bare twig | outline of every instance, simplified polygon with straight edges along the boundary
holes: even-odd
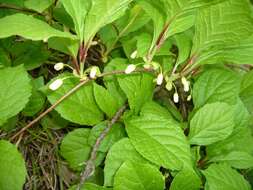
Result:
[[[62,102],[78,90],[83,86],[89,82],[96,79],[87,78],[89,79],[82,81],[69,91],[58,100],[50,107],[27,125],[18,132],[12,137],[11,136],[11,141],[13,140],[24,133],[27,129],[31,128],[33,125],[39,121],[45,116],[52,111]],[[115,75],[124,74],[125,74],[125,71],[117,70],[119,71],[115,70],[117,71],[106,72],[99,75],[98,78]],[[138,69],[132,73],[149,72],[153,72],[153,70],[141,69]]]
[[[119,109],[114,116],[109,122],[107,126],[100,135],[97,139],[95,145],[94,145],[89,159],[83,172],[81,173],[80,182],[77,188],[77,190],[80,190],[83,185],[89,177],[91,177],[95,170],[95,161],[97,157],[97,153],[101,143],[106,136],[109,132],[112,127],[120,118],[126,109],[127,107],[127,105],[125,105]]]

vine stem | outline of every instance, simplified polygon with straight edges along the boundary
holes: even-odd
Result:
[[[124,106],[120,108],[109,122],[107,126],[100,135],[97,139],[95,145],[94,145],[89,159],[84,170],[81,174],[79,186],[78,184],[77,189],[78,190],[82,189],[81,188],[89,178],[90,177],[91,177],[95,170],[95,161],[97,157],[97,153],[102,141],[104,141],[103,140],[109,132],[112,127],[121,117],[127,108],[127,107],[126,103]]]
[[[52,111],[61,103],[70,96],[78,90],[83,86],[89,82],[96,79],[87,78],[89,79],[87,79],[82,81],[74,87],[64,95],[58,100],[50,107],[42,113],[36,118],[23,128],[19,131],[13,136],[9,139],[12,141],[13,140],[24,133],[24,132],[30,128],[39,121],[45,116]],[[117,71],[106,72],[101,74],[96,78],[101,78],[107,76],[122,74],[125,74],[125,71],[119,70],[115,70]],[[138,69],[132,73],[149,72],[153,72],[153,70],[141,69]]]

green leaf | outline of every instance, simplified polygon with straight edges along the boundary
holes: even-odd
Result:
[[[219,3],[213,6],[208,6],[199,10],[197,17],[195,30],[194,45],[192,51],[192,55],[197,57],[197,61],[199,64],[215,54],[217,50],[221,50],[228,45],[236,43],[252,34],[253,27],[251,17],[251,11],[249,3],[247,0],[243,0],[239,1],[235,0],[228,0],[221,3]],[[209,49],[214,47],[214,49]]]
[[[92,183],[84,183],[86,184],[82,187],[81,188],[80,190],[111,190],[113,189],[109,188],[102,187]],[[77,188],[77,186],[72,186],[72,187],[67,190],[76,190]]]
[[[131,163],[133,162],[127,161],[120,168],[117,173],[115,177],[114,186],[114,190],[162,190],[165,188],[165,184],[163,175],[160,173],[158,169],[153,166],[149,164]]]
[[[169,169],[176,170],[180,170],[184,165],[191,166],[191,158],[190,147],[179,124],[174,120],[168,111],[164,108],[153,102],[149,102],[144,105],[140,114],[140,116],[131,118],[125,121],[126,129],[132,143],[137,151],[144,157],[155,164]]]
[[[74,22],[75,26],[75,29],[81,42],[83,41],[84,29],[84,24],[86,16],[91,5],[91,0],[61,0],[61,2],[63,5],[65,9],[72,18]]]
[[[100,145],[98,149],[98,151],[106,153],[114,143],[115,143],[124,137],[125,137],[125,131],[122,125],[117,123],[113,125],[109,132],[103,140]],[[103,122],[99,124],[92,128],[88,139],[88,144],[91,146],[93,146],[98,138],[108,125],[108,123],[107,122]]]
[[[230,104],[235,104],[237,101],[240,85],[240,76],[233,72],[228,70],[222,69],[212,69],[205,71],[198,79],[194,85],[193,90],[193,101],[196,108],[198,108],[202,106],[207,103],[220,102],[224,102]]]
[[[92,147],[89,145],[88,140],[90,133],[90,129],[76,129],[65,136],[61,144],[60,148],[60,152],[62,156],[66,159],[72,169],[76,170],[80,170],[84,167],[85,163],[89,158],[91,150]],[[98,152],[98,155],[96,159],[96,165],[99,165],[102,161],[104,157],[104,153]]]
[[[241,128],[236,128],[230,136],[224,140],[211,145],[207,147],[207,154],[209,158],[212,158],[218,156],[224,156],[227,154],[228,154],[233,151],[241,151],[246,152],[250,154],[252,154],[253,150],[253,147],[248,145],[250,145],[253,144],[253,139],[251,129],[247,126],[245,126]]]
[[[18,151],[15,145],[12,144],[7,141],[3,140],[0,140],[0,162],[3,164],[0,164],[0,189],[5,190],[19,190],[23,189],[23,186],[25,182],[27,173],[26,172],[25,162],[22,156]]]
[[[87,15],[85,22],[84,39],[85,43],[89,43],[93,38],[98,31],[104,26],[110,23],[111,23],[123,15],[128,6],[128,4],[132,2],[132,0],[93,0],[92,3],[91,7],[88,14]]]
[[[32,90],[32,94],[30,98],[30,100],[26,106],[22,113],[26,116],[33,116],[37,113],[43,108],[45,101],[46,97],[39,91],[39,88],[43,86],[44,84],[44,79],[41,77],[38,78],[33,80],[32,83],[33,88]]]
[[[245,169],[253,167],[253,156],[246,152],[237,151],[233,151],[225,155],[217,156],[210,159],[209,162],[219,162],[226,163],[235,168],[241,169]]]
[[[121,166],[125,161],[131,161],[134,163],[143,163],[148,162],[136,151],[131,143],[128,138],[124,138],[116,143],[112,146],[108,153],[105,161],[104,176],[104,185],[107,186],[112,186],[113,184],[113,180],[116,173]]]
[[[253,71],[251,71],[249,72],[243,76],[242,83],[241,81],[240,97],[245,105],[252,114],[253,112]]]
[[[122,105],[119,105],[118,103],[108,90],[101,86],[94,83],[93,88],[94,86],[94,96],[97,103],[100,109],[110,118],[112,118],[118,110]]]
[[[217,102],[218,103],[207,104],[198,110],[197,112],[191,120],[190,125],[190,127],[189,140],[191,144],[204,145],[208,145],[224,139],[228,137],[233,131],[234,126],[235,124],[233,118],[234,114],[234,110],[233,107],[225,103]]]
[[[126,95],[131,109],[137,115],[144,103],[148,101],[152,100],[153,95],[153,91],[155,86],[153,82],[153,77],[151,74],[147,73],[135,73],[137,74],[121,75],[117,75],[117,80],[120,87]],[[113,70],[124,70],[126,69],[128,65],[127,63],[128,61],[124,59],[113,59],[108,65],[106,71]],[[117,88],[117,84],[114,84],[114,88]],[[107,78],[107,80],[111,80],[114,78]],[[118,89],[116,94],[120,93]],[[115,90],[111,92],[114,94]],[[121,96],[122,98],[122,95],[118,95]]]
[[[199,176],[197,175],[193,169],[186,169],[186,168],[178,172],[178,173],[174,178],[171,184],[170,189],[171,190],[180,190],[184,189],[191,190],[199,190],[201,185],[201,180]]]
[[[44,63],[47,61],[50,56],[50,50],[49,52],[47,48],[42,42],[24,41],[26,42],[15,43],[11,48],[11,54],[13,58],[13,65],[17,65],[24,64],[25,68],[28,70],[32,70],[39,67]]]
[[[212,190],[249,190],[251,189],[249,183],[245,180],[243,176],[239,174],[236,170],[234,170],[229,166],[225,164],[212,164],[209,168],[203,171],[202,172],[206,178],[206,180],[205,189]]]
[[[18,35],[28,39],[35,40],[46,40],[50,38],[51,37],[57,37],[70,38],[75,39],[75,36],[74,36],[69,33],[64,32],[57,30],[53,28],[43,21],[33,17],[34,16],[29,16],[24,14],[18,13],[19,14],[14,14],[10,16],[6,16],[6,17],[0,19],[0,29],[1,27],[0,34],[0,38],[6,38],[14,35]]]
[[[4,124],[7,120],[8,119],[14,116],[20,112],[25,106],[28,102],[31,95],[31,88],[30,81],[26,72],[23,66],[19,66],[17,67],[0,69],[0,122],[0,126]]]
[[[23,2],[25,3],[24,4],[26,8],[35,10],[36,11],[41,13],[52,5],[55,2],[52,0],[27,0]]]
[[[98,123],[103,120],[103,113],[101,112],[96,104],[93,94],[93,87],[91,83],[89,83],[80,89],[65,100],[58,106],[57,105],[56,109],[64,119],[68,120],[74,123],[85,125],[93,125]],[[63,84],[60,88],[55,91],[51,92],[48,96],[48,98],[51,104],[53,104],[68,92],[72,89],[80,82],[78,79],[70,78],[66,78]],[[62,76],[60,76],[60,78],[65,78]]]

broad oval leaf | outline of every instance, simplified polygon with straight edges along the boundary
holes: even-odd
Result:
[[[7,120],[8,119],[14,116],[20,112],[25,106],[28,103],[32,88],[30,84],[30,80],[26,71],[22,65],[21,66],[10,68],[6,68],[0,69],[0,122],[0,126],[4,124]]]
[[[249,184],[244,178],[243,176],[226,164],[212,164],[206,170],[202,171],[202,172],[206,178],[206,180],[205,189],[216,190],[250,190],[251,188]]]
[[[0,162],[3,164],[0,164],[0,189],[3,190],[19,190],[23,189],[23,185],[24,185],[27,173],[26,171],[25,162],[22,156],[18,151],[15,145],[12,144],[7,141],[3,140],[0,140]]]
[[[68,120],[74,123],[85,125],[94,125],[98,123],[103,120],[103,114],[100,110],[96,104],[93,94],[93,87],[91,83],[88,84],[82,87],[56,107],[56,109],[64,119]],[[51,104],[53,104],[63,96],[77,85],[80,81],[77,79],[70,78],[66,78],[63,84],[60,88],[55,91],[51,92],[48,96],[48,98]]]
[[[92,147],[93,146],[89,146],[88,139],[90,135],[90,129],[76,129],[65,136],[61,144],[60,148],[60,152],[62,156],[66,159],[71,168],[75,170],[80,170],[84,167],[85,163],[89,158]],[[104,154],[98,151],[98,155],[96,161],[96,165],[98,165],[103,160],[104,156]]]
[[[207,104],[198,110],[197,112],[191,120],[190,125],[190,127],[189,140],[191,144],[203,145],[207,145],[223,140],[229,136],[233,131],[234,125],[235,125],[233,117],[234,117],[234,108],[225,103],[217,102],[218,103]]]
[[[225,155],[223,155],[217,156],[210,159],[209,162],[215,162],[226,163],[235,168],[242,169],[252,168],[253,166],[253,156],[250,154],[246,152],[238,151],[233,151]]]
[[[131,161],[134,163],[142,163],[147,162],[135,149],[131,143],[128,138],[124,138],[116,143],[112,146],[108,153],[105,161],[104,176],[105,179],[104,184],[106,186],[112,186],[113,184],[114,177],[116,173],[121,166],[125,161]]]
[[[170,169],[174,170],[178,170],[182,169],[184,165],[191,166],[191,162],[190,147],[182,130],[180,126],[172,117],[168,111],[164,108],[153,102],[149,102],[144,105],[140,114],[140,116],[127,119],[125,122],[127,131],[128,134],[132,143],[138,152],[145,158],[159,166]]]
[[[104,26],[114,21],[123,15],[128,6],[132,1],[133,0],[92,0],[92,4],[88,14],[85,20],[84,40],[86,44],[87,43],[90,42],[98,31]]]
[[[163,175],[160,172],[157,168],[149,164],[131,163],[133,162],[127,161],[120,168],[117,173],[115,177],[114,184],[114,190],[163,190],[165,187],[165,183]]]
[[[194,85],[193,90],[193,101],[196,108],[198,108],[202,106],[207,103],[220,102],[224,102],[230,104],[236,104],[238,97],[240,85],[240,76],[231,71],[223,69],[212,69],[207,71],[206,71],[199,77]]]
[[[75,36],[74,36],[69,33],[60,31],[53,28],[45,22],[34,17],[19,13],[17,13],[0,19],[0,29],[1,27],[0,34],[0,38],[6,38],[14,35],[18,35],[28,39],[35,40],[46,40],[50,38],[51,37],[57,37],[70,38],[75,39]]]

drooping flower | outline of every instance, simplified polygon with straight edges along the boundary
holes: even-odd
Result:
[[[171,81],[169,81],[165,84],[167,85],[165,86],[168,91],[171,91],[173,89],[173,85]]]
[[[187,101],[191,101],[192,97],[190,94],[187,98]]]
[[[158,86],[162,85],[164,78],[163,74],[161,72],[157,77],[156,81],[157,85],[160,85]]]
[[[136,66],[137,65],[131,64],[130,65],[129,64],[125,70],[125,73],[128,74],[132,73],[134,70],[135,72]]]
[[[98,67],[97,66],[93,66],[90,71],[90,77],[91,79],[95,79],[96,77],[100,72]]]
[[[62,70],[64,68],[64,64],[61,62],[60,62],[56,64],[55,63],[54,68],[57,72],[58,71]]]
[[[136,58],[138,53],[136,49],[130,56],[131,59],[135,59]]]
[[[58,79],[56,80],[49,85],[49,89],[50,89],[54,91],[58,89],[62,86],[63,82],[63,80],[62,79]]]
[[[179,96],[177,92],[175,92],[173,96],[173,100],[175,103],[179,103]]]
[[[184,90],[185,92],[189,92],[190,90],[190,82],[188,81],[187,80],[184,76],[183,78],[182,76],[181,81],[183,85]]]

